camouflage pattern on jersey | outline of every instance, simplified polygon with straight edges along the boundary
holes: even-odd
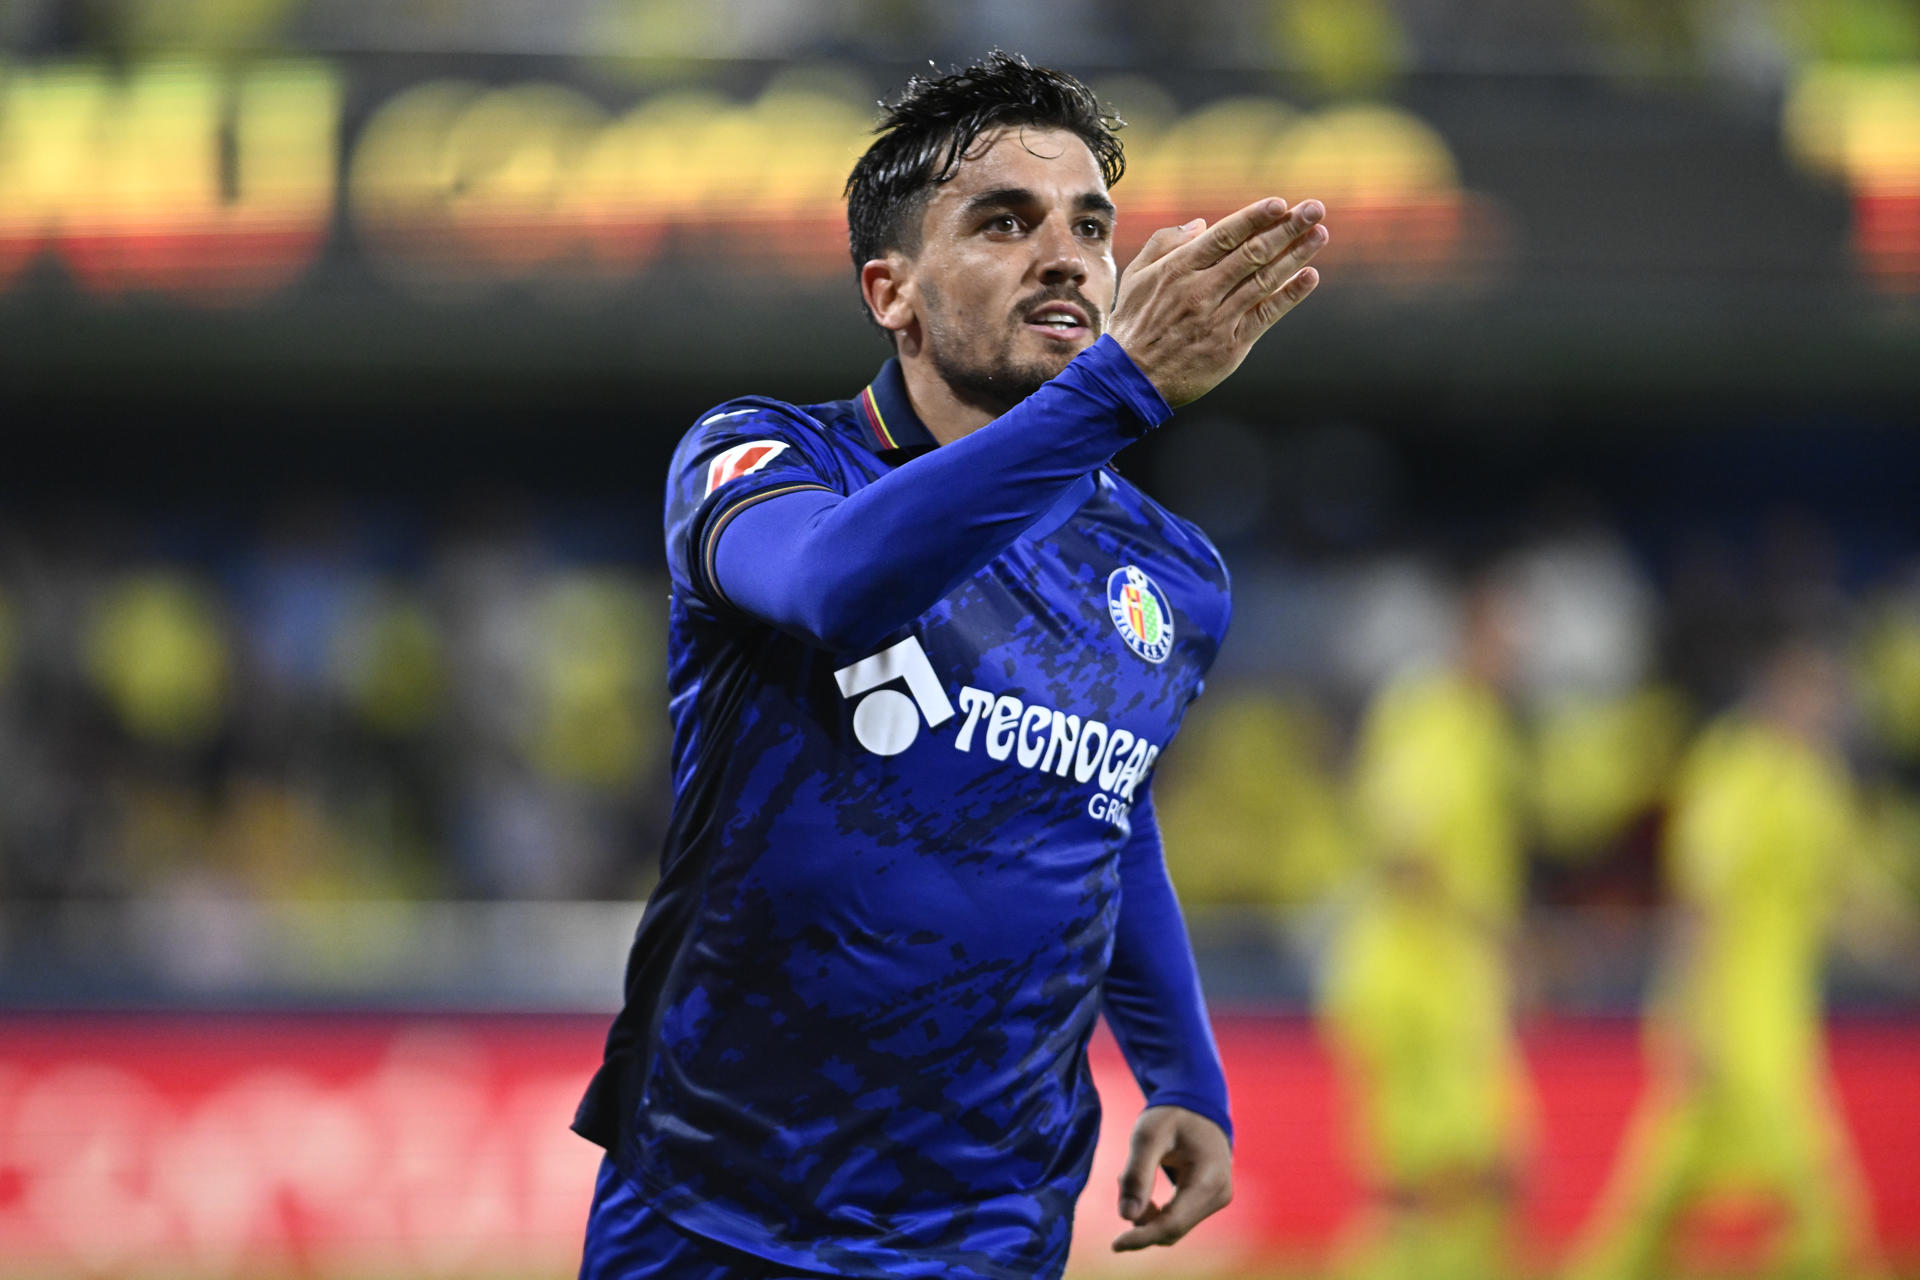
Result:
[[[931,441],[912,414],[894,365],[856,400],[799,408],[757,398],[724,404],[688,434],[675,457],[666,514],[673,583],[670,658],[676,804],[658,889],[649,902],[628,969],[628,1000],[575,1127],[603,1144],[656,1205],[684,1227],[782,1264],[840,1274],[1029,1280],[1064,1268],[1074,1204],[1091,1160],[1100,1115],[1086,1060],[1119,907],[1118,853],[1129,836],[1128,811],[1199,688],[1228,622],[1227,576],[1205,537],[1108,470],[1082,480],[1010,547],[907,627],[859,653],[828,653],[732,610],[711,583],[710,541],[742,505],[802,486],[852,494]]]

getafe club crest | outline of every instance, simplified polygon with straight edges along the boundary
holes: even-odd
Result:
[[[1157,664],[1164,661],[1171,651],[1174,635],[1172,611],[1164,592],[1137,566],[1127,565],[1111,573],[1108,583],[1109,612],[1117,630],[1131,649],[1144,659]]]

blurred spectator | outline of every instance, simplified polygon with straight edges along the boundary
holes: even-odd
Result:
[[[493,896],[638,897],[649,883],[656,844],[665,726],[656,587],[633,566],[580,563],[552,555],[531,511],[511,503],[480,505],[446,528],[438,557],[379,544],[371,518],[344,503],[303,500],[269,509],[259,530],[217,521],[187,538],[156,539],[162,520],[137,530],[113,512],[86,507],[0,529],[0,891],[12,899],[150,896],[251,900]],[[135,542],[150,550],[136,563],[120,553]]]
[[[1612,697],[1572,696],[1558,700],[1536,718],[1531,804],[1538,823],[1538,840],[1543,853],[1560,867],[1593,868],[1602,863],[1635,821],[1664,799],[1666,785],[1688,724],[1686,701],[1671,689],[1653,686]]]
[[[1534,817],[1537,858],[1532,877],[1535,900],[1552,905],[1610,903],[1646,908],[1658,898],[1650,836],[1658,827],[1668,776],[1691,718],[1686,696],[1662,680],[1656,665],[1661,609],[1656,589],[1619,534],[1573,495],[1555,494],[1548,508],[1548,528],[1505,560],[1499,573],[1520,614],[1517,684],[1529,709],[1531,757],[1529,807]]]
[[[1656,601],[1652,587],[1617,534],[1594,518],[1581,518],[1533,542],[1508,559],[1500,569],[1519,616],[1518,690],[1535,706],[1566,696],[1619,697],[1636,687],[1649,675],[1653,656]]]
[[[1458,600],[1428,555],[1394,554],[1363,561],[1342,575],[1344,589],[1339,599],[1332,601],[1324,624],[1332,656],[1333,676],[1343,695],[1361,696],[1405,671],[1444,664],[1452,655],[1460,624]]]
[[[659,579],[620,512],[616,540],[589,533],[585,508],[507,494],[400,517],[356,499],[305,497],[222,514],[95,503],[16,508],[0,524],[0,892],[8,903],[269,904],[350,900],[641,898],[654,876],[667,781]],[[1390,550],[1328,538],[1290,555],[1272,527],[1296,515],[1293,496],[1248,515],[1233,637],[1216,683],[1154,785],[1174,878],[1234,968],[1216,975],[1237,999],[1303,999],[1327,904],[1357,898],[1382,912],[1384,800],[1345,801],[1399,768],[1414,799],[1479,766],[1485,743],[1430,766],[1388,766],[1381,742],[1403,737],[1409,761],[1429,729],[1381,730],[1393,705],[1412,721],[1468,718],[1469,697],[1409,694],[1455,661],[1465,619],[1495,594],[1510,625],[1501,661],[1514,708],[1486,721],[1512,767],[1491,860],[1477,875],[1516,876],[1525,901],[1529,975],[1548,999],[1584,1008],[1622,1008],[1644,977],[1648,915],[1666,897],[1657,859],[1672,771],[1696,709],[1725,706],[1747,654],[1773,618],[1817,617],[1846,635],[1863,699],[1853,744],[1872,773],[1859,872],[1880,886],[1846,907],[1848,998],[1915,1000],[1913,922],[1920,913],[1920,590],[1909,575],[1846,589],[1825,527],[1805,517],[1775,521],[1764,539],[1683,542],[1663,593],[1623,548],[1622,525],[1583,515],[1523,544],[1467,602],[1441,567],[1460,550],[1449,531],[1405,525]],[[186,931],[187,945],[221,945],[209,926]]]
[[[190,746],[204,741],[216,730],[223,714],[230,674],[228,642],[216,599],[200,584],[179,573],[158,569],[130,573],[107,588],[98,604],[84,643],[92,678],[124,728],[134,738],[169,746]]]
[[[1202,702],[1181,737],[1179,750],[1155,771],[1155,808],[1164,833],[1169,870],[1183,903],[1194,906],[1303,906],[1320,902],[1346,878],[1352,863],[1351,840],[1332,759],[1332,728],[1325,715],[1304,698],[1285,699],[1257,686],[1219,689]]]

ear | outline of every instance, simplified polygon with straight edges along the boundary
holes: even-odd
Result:
[[[897,252],[889,252],[886,256],[869,260],[860,269],[860,283],[863,297],[875,320],[882,327],[898,335],[912,327],[916,318],[917,291],[914,286],[910,260]]]

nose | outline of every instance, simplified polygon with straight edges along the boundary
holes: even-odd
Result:
[[[1037,273],[1041,281],[1047,284],[1071,283],[1083,284],[1088,276],[1084,246],[1074,234],[1070,220],[1062,217],[1048,217],[1035,239]]]

